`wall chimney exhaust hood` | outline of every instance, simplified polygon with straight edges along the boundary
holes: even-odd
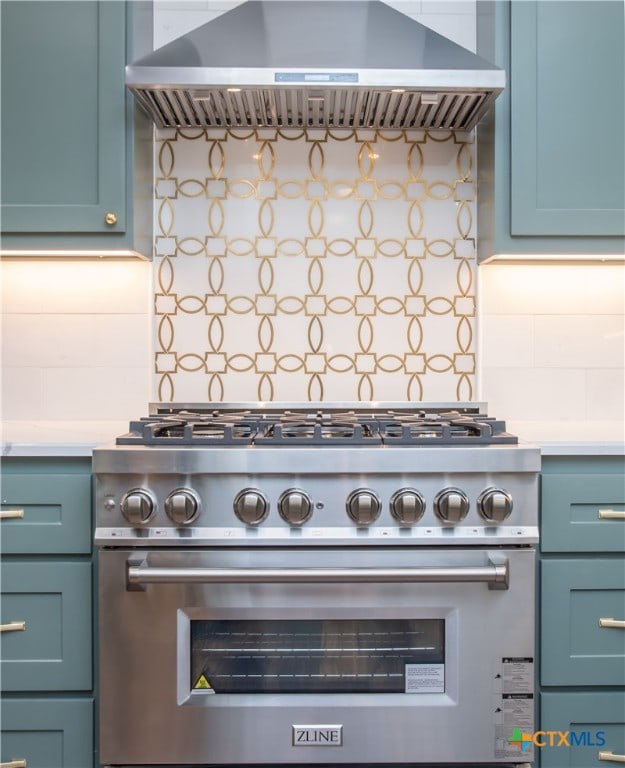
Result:
[[[249,0],[126,67],[126,84],[159,128],[206,127],[301,129],[305,128],[406,130],[413,129],[452,129],[466,131],[473,128],[505,87],[505,72],[379,0]]]

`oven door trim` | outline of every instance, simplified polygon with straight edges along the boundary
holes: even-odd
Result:
[[[283,693],[269,695],[252,693],[220,694],[215,698],[193,690],[190,676],[191,662],[191,621],[205,619],[208,612],[200,607],[177,610],[178,645],[177,650],[177,702],[179,706],[217,706],[221,709],[230,707],[235,708],[267,705],[273,707],[292,709],[294,705],[293,694]],[[458,704],[459,686],[458,664],[459,612],[457,608],[439,607],[433,608],[416,608],[398,615],[396,608],[379,608],[368,617],[381,621],[393,619],[441,619],[445,621],[445,693],[428,693],[428,706],[454,706]],[[294,619],[293,609],[276,609],[238,608],[210,611],[211,619],[235,620]],[[382,694],[349,692],[351,693],[324,693],[304,694],[314,697],[320,707],[367,707],[375,704],[374,699]],[[333,619],[362,619],[362,609],[352,609],[326,608],[312,612],[307,608],[306,618]],[[414,702],[404,693],[384,693],[385,700],[396,706],[414,706]]]

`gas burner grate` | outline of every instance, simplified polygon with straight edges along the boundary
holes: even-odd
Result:
[[[481,413],[447,409],[433,410],[418,408],[377,408],[348,409],[325,407],[282,409],[268,407],[227,409],[205,407],[164,410],[155,415],[131,422],[128,433],[117,438],[118,445],[173,446],[207,446],[234,447],[255,446],[283,448],[293,446],[351,446],[355,447],[396,446],[458,446],[518,444],[518,438],[506,432],[505,423]]]
[[[348,421],[323,418],[312,420],[303,420],[298,420],[289,418],[272,423],[263,428],[255,438],[254,443],[258,445],[266,444],[285,447],[299,445],[321,445],[325,444],[340,445],[364,445],[381,444],[381,439],[377,425],[369,422]]]
[[[450,418],[443,416],[437,420],[428,417],[422,418],[404,418],[381,422],[380,427],[383,442],[388,445],[398,444],[405,445],[426,444],[443,445],[451,445],[460,443],[468,445],[503,444],[518,443],[517,438],[505,432],[505,423],[486,417],[480,420],[455,414],[449,414]]]
[[[202,419],[198,421],[193,416],[190,420],[172,418],[131,422],[129,433],[117,438],[118,445],[174,446],[194,446],[211,445],[234,446],[251,445],[258,431],[257,423],[254,419],[242,420],[212,420]]]

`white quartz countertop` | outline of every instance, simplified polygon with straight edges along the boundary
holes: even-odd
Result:
[[[2,456],[52,456],[63,457],[90,456],[94,447],[110,442],[118,435],[128,431],[128,421],[44,421],[40,422],[16,421],[6,421],[1,424]],[[519,436],[520,440],[540,447],[543,455],[625,455],[625,422],[563,422],[529,421],[521,422],[507,421],[508,431]]]
[[[517,435],[522,442],[534,444],[541,448],[541,452],[543,456],[556,455],[625,455],[625,422],[591,421],[525,421],[521,422],[507,421],[507,431]]]
[[[38,422],[18,421],[4,421],[1,426],[2,456],[37,457],[53,456],[60,457],[70,457],[91,456],[92,449],[99,445],[111,442],[118,435],[128,431],[128,421],[42,421]]]

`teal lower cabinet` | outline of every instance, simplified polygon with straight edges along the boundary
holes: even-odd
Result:
[[[592,558],[568,558],[541,562],[542,601],[541,606],[541,625],[542,629],[541,658],[542,670],[541,681],[543,685],[576,685],[625,686],[625,626],[621,629],[617,623],[625,621],[625,562],[623,558],[608,557],[599,562]]]
[[[2,701],[1,722],[0,763],[15,768],[88,768],[93,765],[94,744],[93,739],[94,704],[93,699],[63,698],[44,698],[23,699],[8,699]]]
[[[541,551],[553,553],[587,552],[624,554],[625,550],[625,522],[622,518],[625,514],[625,476],[618,472],[619,462],[614,462],[615,473],[589,472],[589,466],[582,467],[579,474],[572,475],[561,472],[542,475],[542,504],[544,512],[541,527]]]
[[[625,693],[621,691],[603,691],[541,693],[540,698],[541,719],[545,733],[534,737],[545,745],[539,748],[541,768],[603,768],[625,762]]]
[[[92,591],[91,564],[83,562],[44,562],[22,560],[18,562],[1,563],[1,598],[0,608],[3,627],[7,628],[0,636],[0,669],[3,692],[17,691],[66,690],[92,690]]]
[[[541,501],[539,662],[540,684],[538,729],[533,738],[541,768],[591,768],[625,763],[625,456],[594,456],[590,457],[543,457]]]
[[[9,457],[2,460],[0,536],[0,676],[2,695],[0,706],[0,768],[94,768],[97,764],[95,757],[94,588],[91,495],[91,458],[27,458]]]

